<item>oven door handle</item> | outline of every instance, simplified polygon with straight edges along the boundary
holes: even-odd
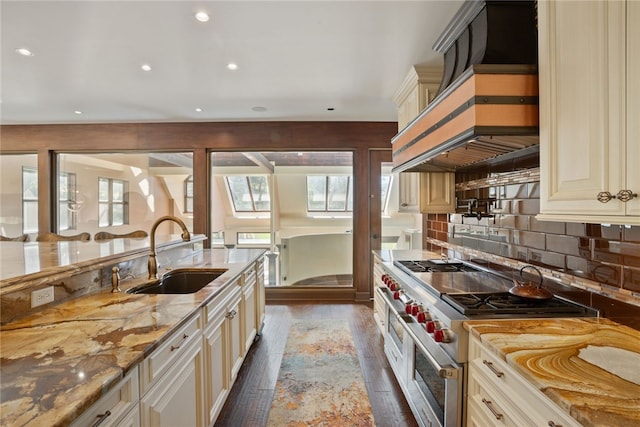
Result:
[[[440,365],[437,360],[433,357],[426,347],[423,345],[419,339],[411,329],[402,321],[401,316],[398,316],[405,330],[411,337],[414,343],[436,369],[440,377],[446,379],[458,379],[460,369],[449,365]]]

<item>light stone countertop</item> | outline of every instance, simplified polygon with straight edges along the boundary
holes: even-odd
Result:
[[[0,426],[66,426],[117,383],[180,326],[216,295],[251,263],[264,254],[263,249],[212,249],[198,252],[170,267],[199,267],[228,268],[227,272],[196,293],[179,295],[152,295],[103,292],[74,299],[25,318],[3,325],[0,329],[0,363],[1,375]]]
[[[640,426],[640,332],[636,330],[606,319],[582,318],[576,319],[485,320],[467,321],[464,326],[485,345],[522,375],[527,381],[540,390],[580,423],[586,426]]]

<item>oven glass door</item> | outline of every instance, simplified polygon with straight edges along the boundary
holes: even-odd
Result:
[[[462,367],[453,362],[436,349],[430,356],[424,353],[426,349],[414,344],[413,359],[412,388],[417,391],[424,403],[429,409],[430,414],[425,413],[424,416],[431,419],[435,419],[440,426],[456,426],[461,422],[462,388],[461,384],[462,372]]]
[[[399,351],[401,351],[403,347],[404,337],[405,332],[403,326],[400,321],[392,310],[389,310],[388,319],[388,335],[392,340],[396,346]]]
[[[438,370],[430,361],[427,357],[418,347],[414,347],[415,351],[414,360],[414,379],[419,390],[431,409],[439,420],[441,425],[444,425],[444,418],[446,398],[446,379],[440,377]]]

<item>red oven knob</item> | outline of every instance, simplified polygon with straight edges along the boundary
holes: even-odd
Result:
[[[399,300],[402,293],[400,293],[402,292],[398,290],[394,292],[393,296],[394,300]]]
[[[409,301],[409,302],[405,304],[405,313],[407,314],[411,314],[412,310],[412,308],[413,304]]]
[[[451,334],[448,330],[444,329],[436,329],[434,332],[434,339],[436,342],[445,343],[451,342]]]
[[[391,291],[395,291],[399,289],[399,287],[395,281],[391,281],[391,279],[388,286]]]
[[[419,323],[425,323],[430,320],[431,320],[431,316],[429,312],[427,311],[420,311],[417,315],[417,319]]]
[[[420,311],[421,313],[421,307],[420,305],[416,303],[417,304],[413,304],[411,308],[411,312],[410,314],[414,316],[417,316]]]
[[[439,329],[439,324],[437,321],[433,320],[426,322],[425,328],[428,333],[433,333],[437,330]]]

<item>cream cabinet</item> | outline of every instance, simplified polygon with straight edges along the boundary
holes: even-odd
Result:
[[[401,85],[392,97],[398,112],[398,131],[402,130],[422,112],[435,96],[439,88],[442,72],[441,68],[436,68],[423,65],[414,65],[409,71]]]
[[[208,418],[208,424],[211,425],[216,419],[233,384],[235,377],[232,373],[232,367],[238,359],[237,353],[240,348],[240,332],[238,320],[239,316],[238,312],[241,298],[241,289],[237,280],[234,284],[226,289],[205,306],[204,311],[206,322],[203,335],[204,341],[204,371],[206,380],[205,393],[205,406]]]
[[[415,172],[404,172],[398,174],[399,201],[398,210],[399,212],[412,213],[419,213],[420,209],[420,177],[421,173]]]
[[[242,295],[241,305],[242,303],[241,313],[243,314],[241,319],[242,327],[242,335],[244,348],[242,350],[244,355],[250,348],[257,334],[257,319],[258,315],[257,310],[258,309],[257,304],[258,299],[256,291],[257,277],[255,265],[243,272]]]
[[[95,403],[70,425],[73,427],[81,427],[98,425],[103,426],[125,426],[138,427],[140,422],[138,403],[139,394],[138,369],[136,366],[117,385]]]
[[[455,213],[456,209],[455,188],[455,174],[452,172],[429,172],[420,174],[420,213]]]
[[[469,354],[467,392],[466,400],[467,406],[467,426],[474,427],[505,426],[552,426],[577,427],[581,425],[559,406],[527,381],[502,359],[497,356],[492,350],[483,345],[479,339],[471,336],[469,346]]]
[[[204,404],[203,346],[201,337],[200,316],[196,315],[192,319],[142,362],[141,366],[140,385],[143,392],[140,401],[140,413],[141,427],[170,427],[179,425],[204,426],[208,424],[205,419]]]
[[[539,220],[629,224],[640,224],[640,198],[634,195],[640,193],[640,81],[640,29],[637,24],[640,20],[640,1],[589,1],[573,2],[549,0],[538,2],[540,104],[540,148],[541,194]]]
[[[257,315],[256,321],[257,323],[257,333],[261,334],[263,324],[265,320],[265,305],[266,301],[265,290],[265,263],[264,258],[260,258],[256,263],[256,270],[257,274],[256,281],[256,293]]]

